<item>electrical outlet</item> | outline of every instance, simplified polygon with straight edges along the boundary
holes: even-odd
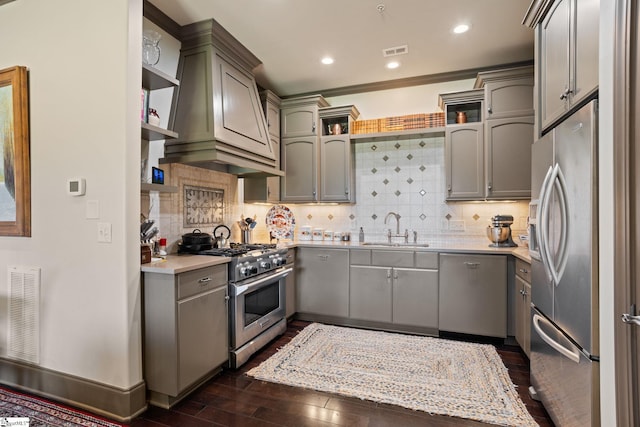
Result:
[[[465,221],[463,220],[450,220],[449,223],[449,230],[454,231],[465,231]]]
[[[111,223],[99,222],[98,224],[97,222],[98,230],[98,242],[111,243],[112,241],[112,227]]]

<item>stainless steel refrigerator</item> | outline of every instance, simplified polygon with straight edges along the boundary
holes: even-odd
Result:
[[[530,355],[532,394],[541,400],[557,427],[570,426],[599,426],[599,374],[597,220],[597,100],[593,100],[558,125],[532,146],[532,200],[530,206],[532,277],[531,303],[532,309],[531,351]]]

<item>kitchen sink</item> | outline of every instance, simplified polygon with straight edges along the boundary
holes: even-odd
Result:
[[[378,242],[365,242],[361,245],[368,246],[391,247],[415,248],[422,248],[429,247],[429,245],[427,244],[409,243],[400,243]]]

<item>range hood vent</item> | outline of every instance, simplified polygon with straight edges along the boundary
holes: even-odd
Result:
[[[173,98],[169,126],[180,135],[178,139],[165,142],[165,154],[160,163],[181,163],[235,174],[241,176],[284,176],[283,172],[278,169],[274,150],[269,139],[267,125],[252,70],[262,63],[257,58],[213,19],[181,27],[182,43],[177,75],[180,84]]]

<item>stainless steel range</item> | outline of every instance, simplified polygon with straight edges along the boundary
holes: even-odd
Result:
[[[229,289],[229,328],[230,344],[229,367],[236,368],[245,363],[249,357],[278,335],[282,334],[286,331],[285,288],[285,278],[293,269],[285,267],[287,248],[276,249],[275,245],[251,244],[231,244],[231,248],[216,248],[197,252],[202,255],[225,256],[233,258],[228,265]]]

